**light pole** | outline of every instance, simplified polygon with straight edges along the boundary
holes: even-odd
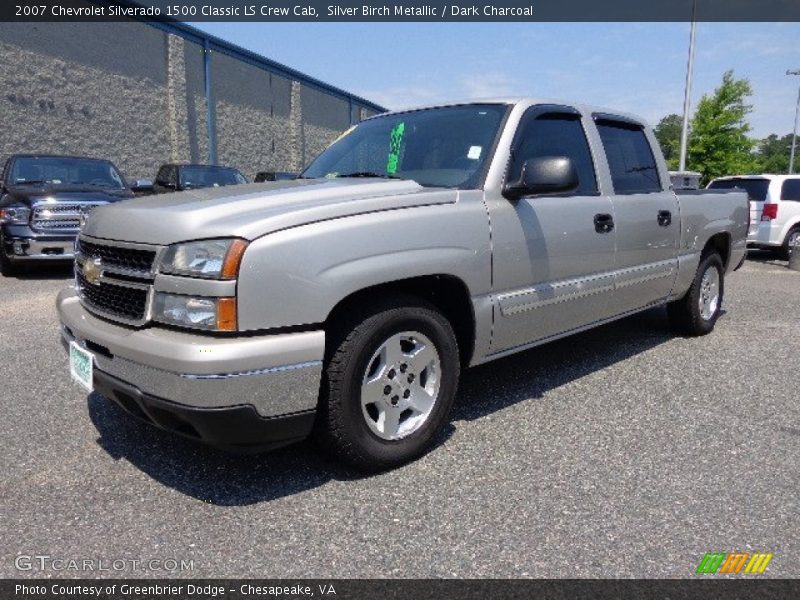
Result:
[[[696,29],[696,16],[697,0],[693,0],[693,6],[690,36],[688,61],[685,88],[685,92],[681,138],[680,148],[679,167],[679,171],[685,171],[686,163],[689,119],[694,57],[694,52]]]
[[[798,98],[796,108],[792,141],[788,173],[790,174],[794,174],[794,167],[796,146],[796,142],[798,126],[798,118],[800,115],[800,87],[798,90]],[[800,68],[795,70],[787,70],[785,75],[800,75]]]

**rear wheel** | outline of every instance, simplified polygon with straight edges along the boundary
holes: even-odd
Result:
[[[394,467],[419,456],[429,448],[446,421],[456,393],[460,367],[458,348],[455,335],[449,322],[433,306],[410,297],[400,301],[386,302],[372,309],[354,313],[338,334],[332,331],[332,342],[325,368],[325,379],[318,420],[318,434],[324,443],[340,457],[361,470],[376,471]]]
[[[784,260],[789,260],[793,248],[800,243],[800,227],[795,227],[789,231],[781,248],[781,255]]]
[[[714,251],[703,255],[690,289],[684,297],[668,304],[668,313],[671,324],[680,333],[692,336],[705,335],[713,330],[720,313],[724,294],[724,266],[720,255]]]

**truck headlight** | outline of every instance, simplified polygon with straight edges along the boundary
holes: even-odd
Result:
[[[236,299],[229,297],[217,298],[195,297],[163,293],[156,293],[154,305],[154,319],[161,323],[178,326],[213,331],[236,331],[237,323]]]
[[[212,279],[233,279],[237,277],[242,256],[247,245],[246,240],[236,239],[222,239],[218,240],[207,240],[173,245],[168,248],[160,264],[160,272],[169,274]]]
[[[26,224],[28,223],[31,212],[29,208],[21,205],[13,205],[4,208],[0,208],[0,222],[19,224]]]

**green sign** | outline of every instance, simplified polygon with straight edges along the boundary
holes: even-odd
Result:
[[[386,170],[388,175],[393,175],[397,172],[400,154],[404,137],[405,127],[404,122],[400,122],[391,130],[390,137],[389,151]]]

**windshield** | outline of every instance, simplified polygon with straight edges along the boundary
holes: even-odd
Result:
[[[765,201],[767,196],[769,185],[769,180],[758,178],[733,178],[735,179],[716,180],[711,182],[708,187],[710,189],[725,189],[740,188],[746,190],[750,200],[755,201]]]
[[[91,186],[108,189],[125,189],[124,180],[111,162],[102,160],[64,157],[19,157],[14,160],[9,179],[9,184],[18,186],[42,184],[72,186]]]
[[[192,165],[180,167],[180,183],[182,187],[214,187],[247,183],[245,178],[237,169],[209,166],[201,166]]]
[[[477,187],[507,109],[505,105],[485,104],[429,109],[374,118],[359,124],[347,132],[318,156],[301,176],[306,178],[367,177],[372,176],[413,180],[423,186],[468,188]]]

